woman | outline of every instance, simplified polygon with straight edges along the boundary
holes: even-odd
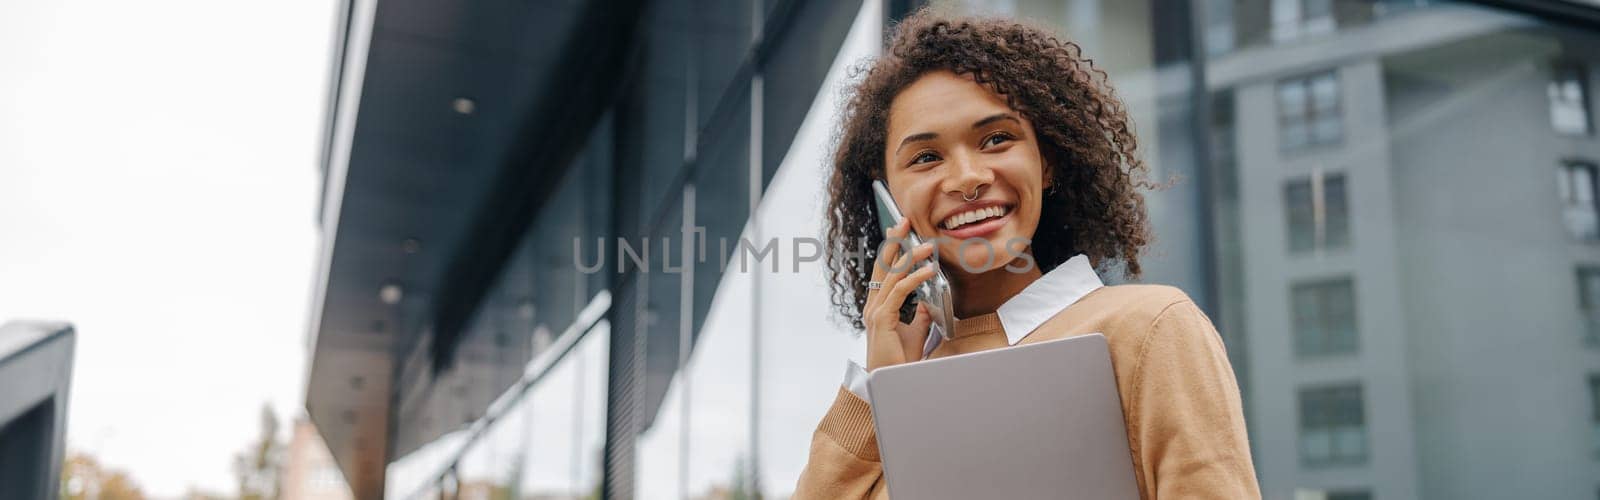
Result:
[[[853,365],[834,403],[820,423],[794,498],[885,498],[887,494],[864,385],[866,371],[907,362],[1101,332],[1109,343],[1139,489],[1143,498],[1258,498],[1259,493],[1250,457],[1238,388],[1223,345],[1211,322],[1184,293],[1172,287],[1145,285],[1103,286],[1096,270],[1117,266],[1130,278],[1140,275],[1139,253],[1150,237],[1141,189],[1150,187],[1126,113],[1101,72],[1072,43],[1010,20],[949,18],[924,10],[899,23],[887,53],[870,67],[846,106],[830,184],[829,225],[831,281],[836,308],[869,340],[865,370]],[[940,261],[954,292],[957,321],[947,342],[930,332],[930,314],[907,300],[915,286],[933,275],[932,267],[911,265],[934,256]],[[876,222],[870,182],[884,180],[906,219],[884,235]],[[895,243],[912,231],[930,241],[905,253]],[[873,266],[857,266],[844,257],[878,249]]]

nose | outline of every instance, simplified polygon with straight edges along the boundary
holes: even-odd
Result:
[[[943,180],[942,190],[958,198],[970,197],[972,193],[980,187],[991,184],[995,178],[992,170],[980,160],[979,155],[970,152],[956,153],[946,159],[947,174]]]

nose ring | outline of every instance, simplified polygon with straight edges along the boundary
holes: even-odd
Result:
[[[971,202],[977,200],[983,185],[979,185],[979,186],[975,188],[970,197],[963,193],[963,200],[967,202]]]

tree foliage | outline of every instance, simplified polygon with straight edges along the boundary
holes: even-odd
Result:
[[[64,461],[60,482],[60,498],[64,500],[142,500],[146,498],[138,484],[124,471],[106,468],[93,456],[80,452],[70,452]]]
[[[279,476],[285,452],[285,446],[277,440],[279,423],[270,405],[263,405],[260,420],[260,433],[256,441],[234,457],[234,470],[238,486],[238,500],[274,500],[278,498],[280,482]]]

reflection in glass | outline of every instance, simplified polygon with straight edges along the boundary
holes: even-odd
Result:
[[[604,397],[607,354],[610,330],[606,322],[598,325],[554,368],[530,392],[518,409],[526,416],[520,424],[526,437],[519,445],[524,452],[519,458],[517,490],[521,497],[555,500],[596,498],[600,482],[598,469],[603,452]]]
[[[745,294],[728,293],[714,304],[682,380],[689,386],[688,449],[692,458],[688,465],[686,490],[690,499],[747,498],[753,485],[750,443],[752,366],[750,353],[752,336],[749,315],[750,302]],[[726,293],[735,285],[725,278],[720,289]],[[742,285],[749,286],[747,279]]]
[[[682,419],[684,403],[682,384],[673,384],[669,389],[651,426],[640,433],[637,442],[634,486],[636,498],[643,500],[655,500],[682,499],[684,495],[682,476],[683,460],[686,446],[682,438]]]

